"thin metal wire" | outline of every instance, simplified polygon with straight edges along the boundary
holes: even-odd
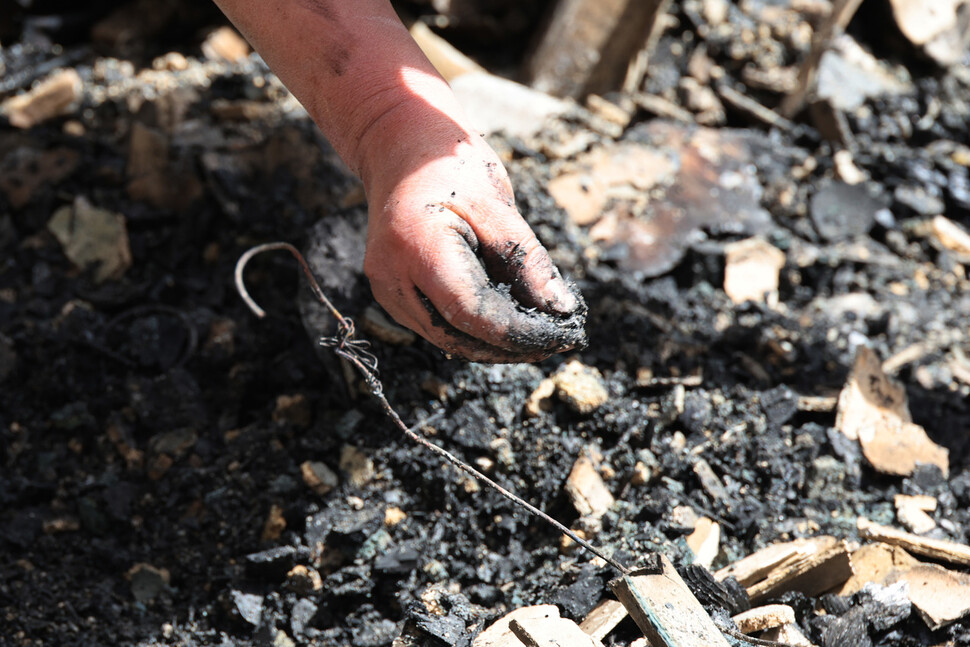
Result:
[[[487,477],[446,450],[429,441],[407,426],[386,398],[382,384],[377,375],[377,358],[368,351],[369,343],[365,340],[354,339],[355,327],[351,319],[342,315],[323,293],[301,253],[293,245],[283,242],[275,242],[256,246],[246,251],[238,260],[235,270],[235,285],[244,301],[257,317],[265,317],[265,311],[256,304],[246,289],[243,277],[244,268],[250,259],[264,251],[285,250],[295,257],[308,280],[311,289],[320,302],[331,311],[338,323],[337,333],[332,337],[324,337],[319,340],[320,345],[333,349],[336,354],[356,367],[373,395],[378,399],[384,412],[407,437],[434,453],[455,467],[491,488],[516,505],[553,526],[572,540],[625,575],[631,571],[615,559],[607,555],[560,522]]]

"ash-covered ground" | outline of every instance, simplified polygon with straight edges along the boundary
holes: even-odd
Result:
[[[428,645],[465,645],[491,620],[518,606],[550,602],[577,621],[608,593],[609,567],[561,541],[560,535],[401,436],[359,385],[303,331],[296,264],[284,254],[260,257],[247,270],[247,285],[270,316],[256,320],[231,285],[235,261],[252,244],[283,239],[305,247],[317,233],[329,250],[321,282],[345,313],[360,321],[373,304],[360,271],[365,210],[361,191],[300,109],[254,55],[235,62],[204,55],[193,35],[130,55],[81,42],[44,50],[26,28],[0,51],[7,81],[54,60],[77,71],[84,90],[70,113],[25,130],[3,125],[0,140],[0,643],[14,645],[390,645],[405,629]],[[588,348],[534,365],[486,366],[453,361],[421,340],[395,339],[373,320],[361,334],[373,341],[387,397],[409,425],[435,416],[420,431],[628,564],[659,550],[683,567],[693,560],[678,506],[719,521],[722,534],[716,569],[775,541],[826,534],[857,541],[856,517],[894,525],[896,493],[936,496],[934,536],[965,543],[970,539],[968,257],[941,241],[933,217],[970,224],[970,78],[958,66],[947,71],[890,39],[886,12],[861,13],[848,31],[885,66],[887,91],[841,109],[844,143],[833,146],[803,112],[792,127],[768,127],[706,90],[727,85],[773,107],[810,44],[804,31],[824,3],[740,3],[718,22],[704,3],[683,2],[658,44],[643,90],[688,111],[695,123],[680,124],[639,109],[617,138],[574,115],[535,141],[493,136],[514,180],[519,208],[589,303]],[[680,171],[647,206],[632,199],[617,215],[660,213],[668,202],[696,221],[638,255],[621,227],[578,225],[549,195],[548,184],[585,150],[617,139],[665,152]],[[916,348],[892,370],[906,391],[913,420],[950,453],[950,474],[922,465],[908,478],[881,474],[836,429],[833,408],[804,406],[806,396],[837,396],[862,346],[886,359]],[[915,611],[886,618],[871,597],[815,597],[783,595],[814,644],[899,645],[970,644],[967,619],[931,632]],[[724,292],[726,248],[755,234],[785,254],[775,302],[737,304]],[[131,261],[102,276],[104,264],[79,270],[50,222],[65,206],[69,222],[102,221],[91,212],[121,214]],[[541,381],[573,359],[596,370],[608,397],[589,412],[558,398],[533,417],[526,405]],[[592,450],[616,503],[594,524],[581,520],[563,486],[577,457]],[[727,192],[721,201],[694,187],[685,143],[698,139],[727,153],[703,157],[703,172]],[[625,620],[606,644],[627,645],[640,634]],[[557,158],[548,142],[586,138],[583,147]],[[717,479],[702,483],[698,462],[709,464]]]

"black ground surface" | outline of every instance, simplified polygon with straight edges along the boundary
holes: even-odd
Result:
[[[259,257],[246,274],[251,291],[270,316],[255,320],[231,286],[235,259],[252,244],[278,239],[303,244],[318,219],[344,258],[323,281],[347,315],[358,317],[370,303],[357,249],[363,216],[354,184],[301,111],[290,104],[260,63],[201,63],[192,36],[181,38],[189,69],[134,78],[140,66],[99,58],[83,44],[68,47],[87,86],[77,113],[25,131],[0,128],[0,153],[6,174],[26,152],[67,148],[80,156],[76,170],[55,184],[40,186],[22,206],[0,193],[0,645],[389,645],[408,621],[446,645],[464,645],[488,620],[520,605],[552,602],[578,620],[605,595],[611,572],[581,552],[561,553],[559,535],[402,438],[368,396],[349,397],[345,380],[304,331],[296,303],[297,269],[286,255]],[[562,484],[583,448],[599,447],[616,500],[593,541],[628,564],[653,549],[687,565],[691,555],[669,510],[683,504],[723,522],[722,552],[714,566],[725,565],[774,540],[828,533],[854,540],[857,515],[892,525],[895,493],[935,494],[939,537],[967,542],[970,498],[968,387],[951,368],[965,350],[970,298],[963,260],[935,243],[925,224],[936,203],[956,222],[970,223],[968,79],[919,63],[911,91],[849,119],[856,137],[855,164],[872,176],[863,194],[833,191],[832,150],[811,132],[769,132],[729,112],[724,126],[753,128],[751,137],[768,137],[756,163],[771,224],[763,234],[787,255],[777,308],[732,304],[723,291],[724,244],[739,237],[726,229],[695,243],[672,272],[636,281],[605,258],[587,256],[587,232],[571,224],[544,191],[550,168],[542,156],[513,141],[510,168],[520,208],[589,303],[589,348],[572,356],[602,372],[611,398],[591,415],[580,415],[562,404],[530,420],[521,411],[536,385],[568,358],[557,357],[537,365],[485,366],[452,361],[421,341],[406,347],[375,343],[387,396],[409,425],[436,414],[432,439],[469,461],[490,464],[494,479],[570,525],[577,519]],[[834,413],[799,411],[797,395],[830,395],[842,388],[857,347],[870,344],[884,358],[926,340],[931,350],[899,370],[915,421],[951,452],[950,478],[928,467],[905,479],[880,475],[833,431]],[[72,267],[45,226],[54,211],[79,196],[125,216],[134,263],[121,279],[100,283]],[[827,602],[824,621],[813,610],[822,602],[789,594],[805,633],[819,644],[970,644],[967,621],[931,633],[914,612],[874,626],[872,601]],[[130,132],[136,122],[164,132],[170,156],[200,187],[199,198],[178,210],[130,198],[125,173]],[[688,10],[663,41],[647,89],[661,94],[683,74],[697,40]],[[300,465],[321,461],[340,475],[338,487],[320,496],[304,485]],[[734,79],[746,62],[728,51],[734,31],[707,38],[709,53]],[[234,121],[211,109],[218,99],[248,100],[267,109],[252,121]],[[637,387],[638,368],[660,376],[702,374],[699,387]],[[4,48],[7,75],[50,58],[56,51]],[[701,487],[692,467],[702,456],[726,485],[720,500]],[[820,194],[836,202],[834,219],[811,207]],[[637,461],[652,469],[646,485],[629,484]],[[343,470],[356,449],[374,469]],[[791,170],[811,156],[818,163],[801,180]],[[388,508],[406,513],[398,524],[384,525]],[[622,625],[617,640],[633,640],[635,627]],[[183,110],[173,126],[164,117]]]

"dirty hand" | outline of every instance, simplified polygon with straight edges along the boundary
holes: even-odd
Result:
[[[451,90],[412,39],[387,0],[215,0],[314,118],[338,153],[362,179],[371,211],[365,268],[376,298],[392,316],[446,351],[472,360],[496,362],[535,361],[584,343],[585,306],[576,288],[568,287],[514,205],[510,183],[494,152],[469,125]]]
[[[369,202],[369,227],[365,268],[375,297],[394,318],[449,353],[475,361],[500,362],[535,361],[583,344],[586,307],[577,289],[564,281],[544,248],[515,207],[512,188],[503,165],[481,136],[447,119],[413,134],[413,120],[403,115],[398,122],[391,116],[369,140],[362,171]]]

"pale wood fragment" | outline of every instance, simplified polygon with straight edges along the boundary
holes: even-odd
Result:
[[[565,488],[571,499],[575,508],[582,516],[601,517],[614,504],[614,498],[596,468],[588,453],[584,451],[574,464],[565,484]]]
[[[929,628],[935,630],[970,614],[970,574],[955,572],[935,564],[919,564],[892,574],[887,578],[886,583],[890,585],[904,580],[909,586],[909,598]]]
[[[726,264],[724,274],[724,291],[733,302],[739,304],[748,301],[765,302],[770,306],[778,305],[779,273],[784,266],[786,258],[784,253],[763,239],[755,237],[728,244],[725,248]]]
[[[628,612],[654,647],[726,647],[729,643],[691,592],[668,559],[659,553],[654,556],[656,562],[653,567],[636,571],[611,581],[610,586]]]
[[[720,525],[707,517],[701,517],[697,522],[693,531],[686,539],[686,543],[694,554],[694,563],[710,568],[720,549]]]
[[[920,562],[900,547],[884,543],[871,543],[863,546],[852,552],[851,557],[854,574],[836,592],[839,596],[847,597],[859,591],[868,583],[883,584],[888,576],[893,573],[904,570]]]
[[[853,573],[847,543],[839,540],[834,546],[805,559],[798,560],[791,564],[774,570],[762,581],[747,588],[748,595],[754,603],[787,591],[796,590],[812,596],[843,584]]]
[[[897,494],[894,498],[894,502],[897,512],[897,518],[907,529],[916,534],[924,534],[936,528],[936,521],[927,513],[935,510],[938,503],[936,497],[925,495],[916,495],[916,496]]]
[[[838,541],[835,537],[825,535],[811,538],[799,539],[789,542],[772,544],[716,572],[714,577],[720,581],[732,576],[743,586],[748,587],[764,579],[770,572],[813,557],[835,546]]]
[[[0,112],[5,114],[11,125],[18,128],[27,129],[54,117],[67,113],[80,99],[83,84],[79,74],[73,69],[66,69],[56,72],[28,92],[7,99],[0,106]]]
[[[783,604],[773,604],[753,608],[731,617],[741,633],[748,634],[758,632],[788,624],[794,623],[796,620],[793,608]]]
[[[593,610],[589,612],[580,625],[582,630],[596,640],[602,641],[628,614],[624,606],[618,601],[610,599],[603,599]]]
[[[512,611],[494,622],[477,636],[472,642],[472,647],[521,647],[521,642],[513,633],[510,627],[510,623],[515,620],[521,621],[533,619],[560,618],[558,607],[548,604],[520,608]]]
[[[863,517],[858,517],[857,526],[861,537],[902,547],[909,552],[936,560],[954,564],[964,567],[970,567],[970,546],[949,541],[923,537],[896,529],[876,524]]]
[[[904,388],[886,375],[877,354],[866,346],[858,350],[852,372],[840,396],[835,426],[850,439],[858,439],[865,457],[873,467],[884,473],[896,475],[910,475],[920,463],[937,465],[946,476],[949,468],[948,450],[932,441],[921,426],[912,423]]]
[[[527,647],[602,647],[602,643],[583,632],[581,628],[572,621],[561,617],[553,618],[529,618],[513,619],[509,626],[513,634]]]

